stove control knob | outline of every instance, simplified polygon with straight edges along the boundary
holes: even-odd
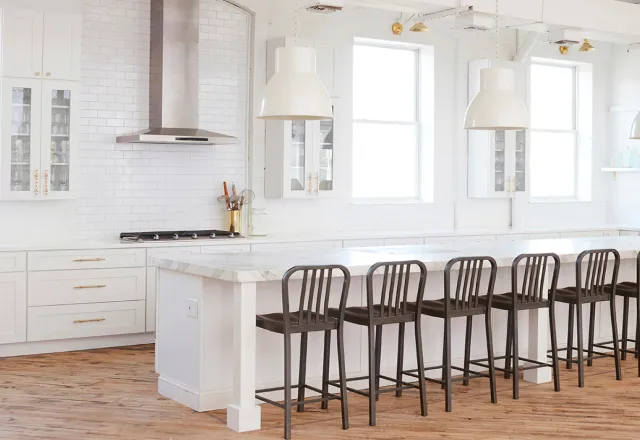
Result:
[[[229,233],[229,238],[234,238],[235,236],[236,235],[232,232]]]
[[[160,238],[158,234],[154,234],[153,239],[154,240],[159,240]]]
[[[179,239],[179,235],[176,233],[175,232],[172,236],[173,239],[177,240]]]
[[[199,236],[195,233],[194,232],[191,236],[192,239],[197,239],[198,237]]]
[[[210,238],[214,239],[215,237],[216,239],[216,235],[215,233],[211,233],[210,236]]]

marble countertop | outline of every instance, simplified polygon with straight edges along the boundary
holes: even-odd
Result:
[[[369,267],[376,262],[388,261],[418,260],[425,263],[429,271],[441,271],[450,259],[463,256],[492,256],[500,267],[510,266],[514,258],[523,253],[555,252],[559,255],[563,263],[573,262],[579,253],[587,249],[599,249],[610,248],[617,249],[624,259],[636,258],[640,245],[640,237],[597,237],[588,238],[537,240],[526,240],[510,243],[488,243],[452,246],[422,245],[370,247],[326,250],[289,250],[285,252],[257,251],[246,253],[171,257],[171,255],[151,258],[151,264],[161,268],[231,282],[259,282],[280,280],[288,269],[297,265],[315,265],[338,264],[346,266],[354,277],[365,275]]]

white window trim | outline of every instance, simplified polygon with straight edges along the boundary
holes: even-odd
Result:
[[[591,202],[591,166],[580,166],[586,159],[591,157],[591,148],[585,148],[582,143],[585,132],[584,128],[580,126],[580,118],[581,112],[591,112],[591,107],[582,109],[580,98],[580,90],[587,85],[582,83],[581,74],[593,71],[590,64],[557,59],[533,57],[530,65],[544,65],[571,68],[573,73],[573,130],[543,129],[530,128],[529,133],[562,133],[573,134],[574,138],[575,170],[574,194],[570,196],[546,197],[529,197],[529,203],[560,203]],[[527,72],[528,81],[527,92],[529,99],[528,105],[531,110],[531,101],[530,97],[531,87],[531,68]],[[580,188],[583,180],[587,181],[588,188]],[[529,153],[533,144],[529,141]],[[529,191],[530,193],[531,182],[529,182]],[[592,134],[588,133],[589,139]],[[586,160],[587,165],[590,160]],[[528,175],[532,175],[531,170]]]
[[[425,80],[425,56],[433,56],[433,47],[409,43],[363,38],[355,38],[353,46],[368,46],[410,51],[415,52],[415,79],[416,105],[414,121],[397,121],[362,119],[352,118],[352,125],[363,123],[384,124],[400,126],[416,126],[416,193],[416,197],[354,197],[352,188],[350,196],[352,205],[383,204],[430,204],[434,202],[433,191],[433,182],[428,182],[426,175],[430,167],[429,177],[433,179],[433,167],[424,166],[430,152],[433,157],[433,142],[426,142],[424,138],[425,130],[425,117],[430,114],[433,118],[433,110],[429,111],[425,107],[424,98]],[[429,83],[433,85],[433,78],[429,77]],[[424,144],[428,144],[432,148],[427,148]],[[355,153],[352,148],[352,155]],[[432,158],[430,163],[434,162]],[[353,165],[351,171],[353,174]]]

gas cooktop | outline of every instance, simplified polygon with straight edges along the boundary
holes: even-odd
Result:
[[[243,236],[233,232],[218,230],[189,230],[185,231],[162,231],[142,232],[120,233],[120,240],[123,242],[155,242],[178,241],[198,240],[229,239],[241,237]]]

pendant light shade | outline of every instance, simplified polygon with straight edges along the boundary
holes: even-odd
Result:
[[[515,75],[513,70],[502,68],[485,68],[480,71],[480,91],[469,105],[465,117],[464,128],[471,130],[521,130],[529,128],[530,123],[527,107],[515,91]]]
[[[425,24],[424,22],[417,22],[411,27],[410,31],[413,32],[418,32],[420,33],[427,32],[430,30],[429,29]]]
[[[640,139],[640,113],[638,113],[635,117],[631,127],[630,136],[629,134],[629,139]]]
[[[289,46],[276,49],[276,71],[265,87],[262,100],[259,118],[269,120],[318,120],[329,119],[333,118],[331,100],[325,87],[316,75],[316,53],[315,49],[299,46]]]

